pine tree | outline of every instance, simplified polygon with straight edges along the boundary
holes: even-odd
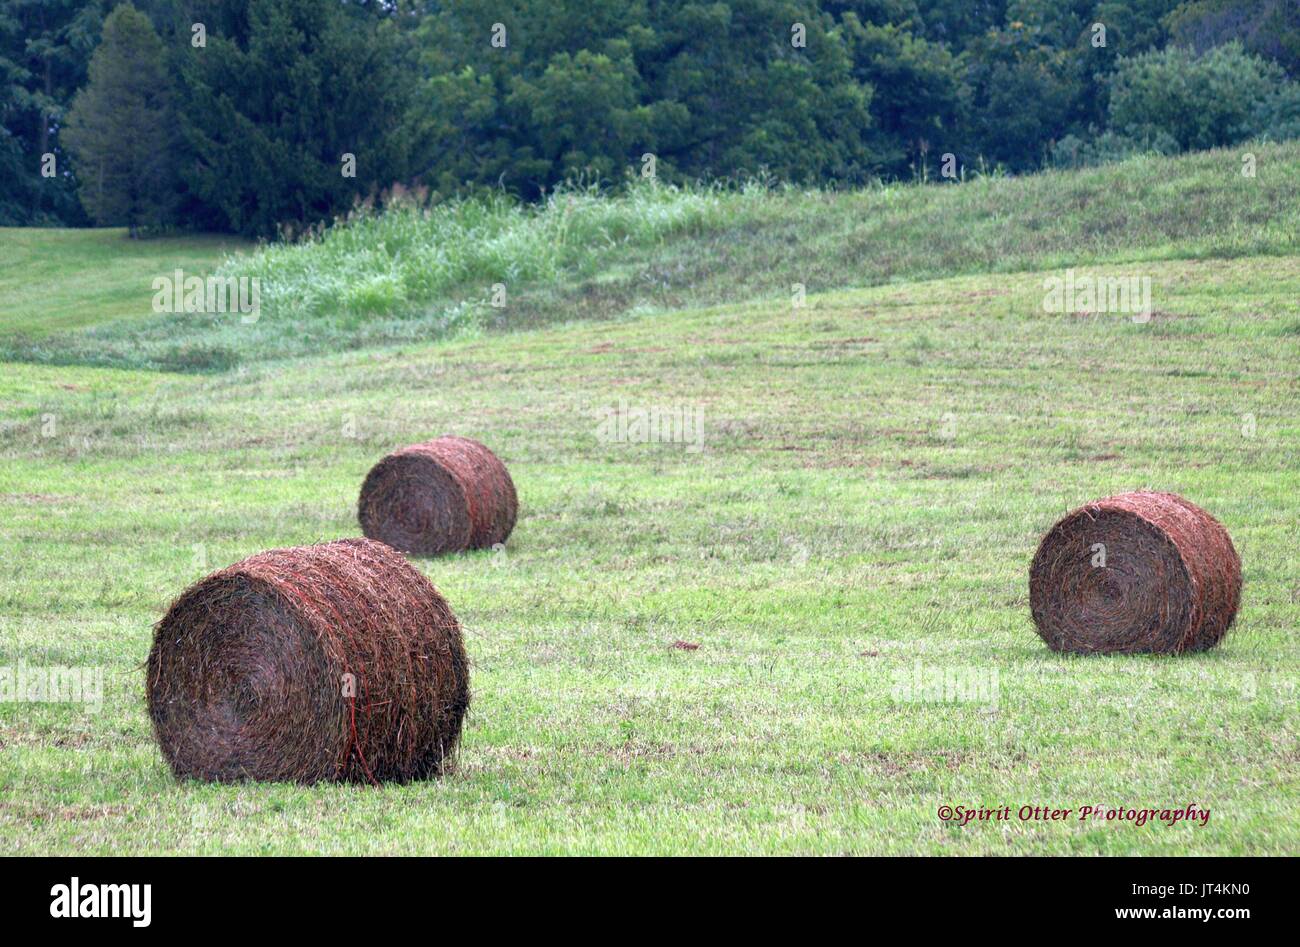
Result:
[[[220,5],[220,16],[210,18],[206,49],[185,49],[183,134],[192,157],[181,170],[189,194],[230,230],[254,236],[273,236],[282,224],[307,225],[344,213],[355,200],[404,180],[408,168],[408,139],[404,127],[412,78],[404,71],[403,40],[388,7],[312,0],[231,0]]]
[[[143,229],[168,225],[177,198],[171,81],[166,62],[166,50],[148,18],[128,3],[118,6],[104,21],[102,42],[90,61],[88,84],[74,97],[63,138],[76,161],[80,200],[89,215],[100,225],[127,225],[133,238]]]

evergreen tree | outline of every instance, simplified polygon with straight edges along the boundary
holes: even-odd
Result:
[[[346,211],[354,200],[403,180],[408,174],[409,146],[406,124],[411,78],[401,36],[389,6],[316,0],[232,0],[222,4],[208,25],[206,47],[186,49],[182,81],[185,90],[184,131],[190,155],[181,173],[194,198],[212,210],[227,228],[250,235],[272,236],[281,224],[308,225]]]
[[[148,18],[128,3],[118,6],[103,23],[103,40],[90,61],[88,83],[73,100],[63,137],[77,162],[80,200],[88,213],[100,225],[127,225],[135,238],[143,227],[161,227],[171,222],[170,214],[176,200],[174,143],[175,139],[170,80],[164,47]]]

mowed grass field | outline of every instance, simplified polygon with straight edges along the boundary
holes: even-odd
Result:
[[[0,227],[0,337],[27,337],[35,348],[40,346],[40,339],[52,333],[117,320],[138,320],[153,316],[151,282],[156,276],[171,276],[178,267],[188,274],[205,275],[228,254],[253,248],[251,243],[229,235],[183,236],[140,241],[128,240],[124,227],[87,230]]]
[[[1154,316],[1142,324],[1123,314],[1043,312],[1044,280],[1062,268],[910,282],[750,301],[252,364],[209,376],[17,362],[0,366],[0,665],[103,667],[103,705],[0,703],[0,845],[6,853],[1161,854],[1292,854],[1300,841],[1300,715],[1297,711],[1299,583],[1295,546],[1300,500],[1300,252],[1105,263],[1086,272],[1151,278]],[[464,625],[474,694],[454,775],[408,786],[206,785],[174,781],[150,736],[141,670],[156,619],[189,582],[260,549],[358,535],[354,504],[364,472],[389,449],[444,432],[480,438],[508,463],[519,491],[522,515],[505,550],[415,561],[446,596]],[[1242,557],[1245,585],[1238,622],[1218,650],[1179,657],[1072,657],[1053,654],[1037,638],[1028,611],[1027,569],[1039,537],[1069,507],[1140,486],[1179,492],[1211,511],[1227,526]],[[603,410],[698,411],[700,444],[611,442],[600,437]],[[1194,804],[1211,812],[1207,825],[1078,821],[1080,806],[1171,809]],[[1070,808],[1067,820],[943,823],[942,805]],[[909,687],[938,675],[983,686],[954,696]],[[1294,232],[1297,210],[1271,226]]]

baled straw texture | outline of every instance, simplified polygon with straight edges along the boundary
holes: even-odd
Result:
[[[364,534],[404,552],[425,555],[490,547],[506,541],[517,519],[518,503],[514,484],[504,465],[487,447],[473,440],[455,436],[447,436],[405,447],[386,456],[367,473],[358,502],[358,518]]]
[[[1053,650],[1080,653],[1198,652],[1214,646],[1224,637],[1235,616],[1240,601],[1241,563],[1225,528],[1211,515],[1178,495],[1141,490],[1098,500],[1069,513],[1048,532],[1036,553],[1030,571],[1030,604],[1038,633]]]
[[[366,539],[349,540],[262,552],[205,578],[181,594],[157,626],[147,665],[147,698],[155,735],[175,776],[217,781],[262,780],[308,783],[405,781],[439,774],[450,761],[469,701],[468,664],[458,623],[440,593],[396,551]]]

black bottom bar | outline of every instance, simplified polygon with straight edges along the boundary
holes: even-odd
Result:
[[[710,860],[626,860],[615,866],[584,859],[557,861],[474,859],[48,859],[4,859],[3,905],[7,922],[129,932],[202,931],[207,935],[266,933],[280,926],[299,937],[316,932],[337,937],[353,929],[371,935],[391,924],[420,924],[432,909],[440,917],[465,912],[465,923],[483,923],[495,933],[513,922],[535,928],[539,920],[565,918],[578,929],[617,931],[673,926],[687,919],[694,935],[716,925],[720,933],[795,916],[801,925],[893,922],[928,931],[984,929],[1077,932],[1100,928],[1185,929],[1191,926],[1230,933],[1261,919],[1281,923],[1295,865],[1287,859],[987,859],[731,860],[723,867]],[[483,917],[480,910],[496,901],[500,907]]]

